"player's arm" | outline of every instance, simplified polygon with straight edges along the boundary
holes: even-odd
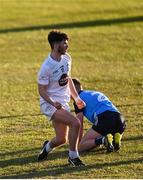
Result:
[[[48,96],[46,92],[47,92],[48,85],[46,85],[38,84],[38,90],[41,97],[47,102],[54,106],[55,108],[60,109],[62,107],[60,103],[58,102],[53,102],[51,98]]]
[[[55,108],[60,109],[62,107],[60,103],[58,102],[53,102],[53,100],[47,95],[47,91],[49,82],[49,73],[47,69],[48,69],[48,67],[43,65],[42,65],[38,74],[38,90],[41,97],[47,102],[54,106]]]
[[[79,109],[80,109],[84,108],[86,104],[85,103],[79,96],[76,90],[73,82],[71,78],[69,76],[69,84],[71,95]]]
[[[80,121],[81,125],[79,135],[79,144],[83,136],[83,119],[84,117],[82,112],[80,112],[76,114],[76,116]]]
[[[79,134],[79,144],[83,135],[83,121],[84,117],[83,113],[83,109],[79,109],[74,100],[73,107],[74,105],[74,110],[77,118],[80,120],[81,126]]]

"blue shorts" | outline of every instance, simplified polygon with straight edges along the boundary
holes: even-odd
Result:
[[[92,127],[92,129],[93,129],[97,132],[104,136],[105,136],[109,133],[111,133],[113,135],[118,132],[121,134],[124,132],[126,125],[126,123],[123,117],[120,113],[112,111],[106,111],[102,113],[98,115],[97,114],[96,120],[97,118],[96,126],[95,123]]]

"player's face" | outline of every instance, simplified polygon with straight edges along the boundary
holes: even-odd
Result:
[[[68,40],[64,40],[59,43],[58,52],[61,54],[65,54],[68,48]]]

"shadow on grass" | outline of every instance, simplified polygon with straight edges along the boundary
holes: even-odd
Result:
[[[3,158],[3,160],[1,160],[0,161],[0,167],[3,168],[8,166],[23,165],[31,163],[35,163],[38,162],[37,159],[38,155],[40,151],[40,148],[33,148],[29,149],[21,150],[17,151],[1,153],[0,156],[1,159]],[[63,150],[59,151],[54,152],[54,151],[48,155],[47,161],[50,160],[60,159],[67,158],[68,156],[68,152],[67,150],[61,151]],[[95,149],[89,151],[90,153],[99,154],[97,155],[104,153],[102,152],[106,150],[102,148],[98,148],[96,149]],[[5,160],[4,157],[5,157],[8,156],[15,157],[16,155],[16,158],[12,158],[12,159]],[[20,157],[23,155],[30,153],[28,154],[33,154],[35,155],[24,157]],[[88,152],[84,152],[80,154],[86,155],[87,153]],[[39,163],[41,163],[40,161]],[[59,148],[60,150],[60,147]]]
[[[36,157],[34,154],[33,156],[25,157],[21,157],[23,158],[19,157],[14,159],[4,160],[0,161],[0,167],[3,168],[8,167],[6,166],[10,166],[21,165],[19,166],[26,164],[32,163],[36,162]]]
[[[130,141],[139,140],[143,140],[143,136],[139,135],[141,136],[128,137],[124,138],[123,141]]]
[[[29,171],[23,172],[23,174],[14,175],[8,176],[2,176],[1,179],[16,179],[21,178],[19,179],[28,178],[42,178],[47,177],[51,178],[52,177],[59,178],[59,175],[63,174],[67,174],[67,177],[70,177],[70,173],[75,172],[79,173],[77,172],[86,171],[92,169],[98,170],[99,169],[103,169],[105,167],[117,166],[124,165],[128,165],[132,163],[136,164],[137,163],[141,163],[143,162],[143,158],[138,158],[140,159],[135,159],[123,161],[114,162],[108,163],[96,164],[88,165],[84,167],[80,167],[76,168],[72,167],[67,164],[64,165],[54,166],[49,167],[46,169],[38,171],[38,169],[32,170],[34,171]]]
[[[44,114],[39,113],[37,114],[26,114],[16,115],[12,115],[0,116],[0,120],[3,119],[15,118],[19,117],[32,116],[43,116]]]
[[[1,35],[3,33],[15,32],[32,31],[44,29],[45,30],[49,29],[53,29],[57,28],[55,29],[68,28],[81,28],[88,27],[101,26],[105,26],[117,24],[125,23],[142,22],[143,20],[143,16],[136,16],[132,17],[124,17],[115,19],[111,19],[95,20],[89,21],[77,22],[65,23],[57,24],[45,25],[33,26],[23,27],[15,28],[5,29],[1,29],[0,31]]]
[[[16,151],[8,152],[0,153],[0,157],[7,156],[11,156],[9,155],[13,156],[19,154],[21,154],[31,152],[31,153],[37,151],[35,150],[39,150],[40,152],[40,148],[36,147],[38,148],[25,149]]]
[[[127,104],[117,105],[117,107],[129,107],[132,106],[130,107],[135,106],[142,106],[143,104],[143,103],[139,103],[137,104]]]
[[[31,116],[35,117],[33,116],[44,116],[44,114],[40,113],[35,114],[37,113],[33,114],[35,113],[31,114],[23,114],[9,115],[0,116],[0,120],[4,119],[8,119],[22,117]],[[142,106],[143,104],[143,103],[139,103],[137,104],[129,104],[117,105],[117,107],[125,107],[132,106],[130,107],[135,106]],[[74,112],[74,109],[71,109],[71,112]]]
[[[14,166],[21,165],[19,166],[31,163],[41,163],[43,162],[39,162],[37,161],[37,157],[39,153],[40,152],[36,153],[33,150],[33,154],[35,155],[24,157],[20,157],[20,155],[21,155],[25,152],[27,152],[25,151],[20,151],[20,152],[19,158],[17,154],[17,158],[14,159],[14,158],[6,160],[1,160],[0,163],[0,167],[3,168],[7,167],[8,166]],[[58,159],[61,158],[61,159],[69,157],[68,156],[68,151],[64,151],[60,152],[53,152],[50,154],[49,155],[47,159],[47,163],[48,161],[49,160],[54,160],[58,158]],[[30,150],[26,151],[29,152]],[[18,153],[19,153],[19,152],[15,152]]]

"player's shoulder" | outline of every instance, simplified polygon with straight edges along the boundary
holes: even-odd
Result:
[[[96,91],[90,90],[82,90],[81,89],[80,94],[89,94],[96,93]]]
[[[87,98],[96,97],[97,95],[97,91],[91,90],[82,90],[79,95],[80,95],[81,98]]]
[[[64,56],[67,60],[71,61],[71,55],[67,53],[66,52]]]
[[[43,63],[43,67],[44,66],[48,68],[49,67],[50,68],[56,65],[56,61],[53,60],[49,54],[48,57],[46,57]]]
[[[41,66],[40,70],[43,71],[48,71],[53,68],[51,67],[52,65],[49,59],[49,57],[48,57],[46,58],[45,58]]]

